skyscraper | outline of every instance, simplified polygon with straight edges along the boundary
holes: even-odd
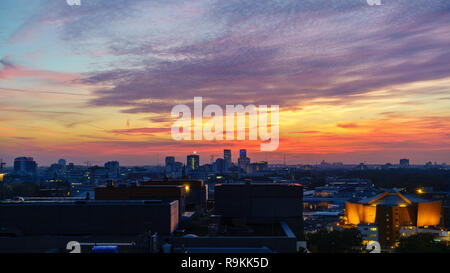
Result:
[[[104,165],[108,172],[108,177],[111,178],[117,178],[120,176],[120,172],[119,163],[118,161],[110,161],[106,163]]]
[[[241,149],[240,152],[240,156],[238,160],[238,164],[241,171],[242,169],[242,172],[247,173],[249,165],[250,165],[250,158],[247,158],[246,153],[246,149]]]
[[[400,167],[403,168],[408,168],[410,163],[409,159],[400,159]]]
[[[32,157],[19,157],[14,160],[14,171],[19,174],[24,175],[35,175],[37,171],[37,164]]]
[[[175,157],[171,156],[167,156],[165,159],[165,165],[166,167],[171,166],[175,163]]]
[[[224,162],[225,160],[224,167],[225,169],[223,170],[228,171],[232,164],[231,154],[231,150],[227,149],[224,149]]]
[[[194,154],[192,155],[188,155],[187,158],[187,162],[186,167],[187,165],[187,170],[188,174],[190,172],[196,171],[199,167],[199,155]]]
[[[181,177],[181,172],[182,164],[179,162],[175,162],[175,157],[171,156],[167,156],[165,159],[165,176],[168,178],[174,178]],[[181,166],[178,165],[181,164]]]
[[[248,157],[246,155],[246,151],[247,153],[246,149],[240,149],[240,158],[244,158]]]
[[[66,160],[64,159],[59,159],[58,162],[58,164],[64,167],[66,166]]]

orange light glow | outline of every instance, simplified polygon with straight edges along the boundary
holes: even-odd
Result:
[[[441,212],[442,202],[440,201],[436,201],[438,202],[419,203],[418,207],[418,211],[417,226],[421,227],[422,226],[430,226],[439,225]]]
[[[367,223],[367,224],[376,222],[375,221],[376,213],[376,206],[365,205],[361,204],[350,203],[346,202],[346,215],[349,224],[357,225],[361,223]]]

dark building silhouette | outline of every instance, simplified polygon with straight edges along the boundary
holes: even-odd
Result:
[[[171,234],[177,227],[179,222],[178,201],[166,202],[156,200],[138,201],[140,200],[115,201],[49,199],[37,201],[6,201],[0,202],[0,252],[45,252],[50,250],[63,251],[69,241],[91,242],[125,242],[130,241],[139,242],[151,232],[166,235]]]
[[[408,168],[410,164],[410,160],[408,159],[400,159],[400,167],[403,168]]]
[[[186,198],[185,202],[186,202],[186,211],[192,211],[206,208],[208,197],[208,188],[206,184],[201,180],[186,180],[182,179],[180,180],[176,180],[158,181],[154,180],[146,181],[141,182],[141,186],[154,186],[158,185],[167,186],[174,185],[178,186],[182,186],[185,188]]]
[[[95,200],[160,200],[165,202],[169,202],[177,200],[179,204],[179,212],[181,216],[184,213],[185,209],[186,189],[184,185],[147,185],[141,186],[124,185],[122,186],[101,186],[95,188]]]
[[[37,164],[32,157],[19,157],[14,159],[14,169],[15,173],[22,175],[35,175],[37,172]]]
[[[303,238],[303,187],[298,184],[265,184],[241,183],[239,184],[219,184],[215,186],[214,207],[215,213],[221,216],[226,222],[241,221],[247,224],[268,225],[283,222],[287,223],[299,240]]]
[[[231,150],[227,149],[224,149],[224,153],[225,167],[225,171],[228,171],[229,169],[232,165],[232,159]]]
[[[186,163],[187,172],[193,172],[198,170],[200,164],[199,155],[194,154],[192,155],[188,155],[187,158],[187,165]]]

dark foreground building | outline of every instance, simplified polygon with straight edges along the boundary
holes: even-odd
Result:
[[[245,183],[241,184],[220,184],[215,186],[215,213],[221,216],[225,222],[242,221],[249,224],[268,224],[279,223],[283,221],[287,223],[298,238],[303,240],[303,187],[298,184],[284,184],[280,183],[274,184],[264,184]]]
[[[23,201],[19,202],[11,201],[0,202],[0,252],[34,252],[61,251],[69,241],[78,241],[91,243],[106,242],[131,242],[136,245],[141,238],[156,233],[163,235],[172,233],[177,227],[179,219],[178,208],[178,201],[167,202],[157,201],[103,201],[87,200],[67,201]]]
[[[214,203],[214,213],[208,226],[208,236],[174,237],[170,239],[177,249],[183,248],[187,253],[212,253],[216,252],[229,253],[261,253],[276,252],[281,253],[296,252],[303,243],[302,186],[298,184],[267,184],[247,183],[245,184],[219,184],[215,186]]]
[[[141,182],[141,186],[155,186],[162,185],[160,186],[166,185],[164,186],[173,185],[180,185],[185,187],[186,197],[186,210],[188,211],[201,210],[206,208],[208,197],[208,188],[206,184],[205,184],[203,180],[174,180],[156,181],[153,180],[149,181],[145,181]]]
[[[179,204],[179,214],[181,215],[184,213],[186,204],[186,187],[182,185],[146,185],[142,186],[132,185],[126,185],[114,186],[111,185],[107,186],[102,186],[95,188],[95,200],[160,200],[165,202],[169,202],[177,200]]]

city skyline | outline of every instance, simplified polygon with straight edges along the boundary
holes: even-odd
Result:
[[[50,164],[62,157],[81,165],[86,160],[94,162],[120,161],[124,165],[155,165],[163,162],[166,154],[181,158],[196,151],[202,164],[209,162],[210,155],[222,154],[223,149],[231,149],[234,162],[239,148],[247,149],[253,161],[265,160],[272,163],[309,164],[322,161],[352,163],[366,162],[376,164],[397,163],[400,158],[409,158],[412,164],[423,164],[428,161],[447,162],[450,157],[450,106],[449,87],[450,3],[446,1],[384,1],[382,6],[370,6],[364,1],[293,1],[249,3],[234,1],[107,1],[101,0],[83,1],[81,6],[67,6],[66,1],[54,0],[43,1],[7,0],[0,4],[0,157],[10,165],[16,156],[33,156],[40,166]],[[179,103],[191,104],[193,96],[203,96],[205,104],[280,105],[280,144],[276,152],[259,152],[260,143],[256,141],[213,142],[209,141],[172,141],[170,134],[170,108]]]
[[[332,165],[333,164],[356,165],[363,163],[369,165],[383,165],[387,164],[398,165],[402,165],[401,160],[407,160],[408,164],[420,166],[425,165],[430,163],[435,164],[442,164],[447,165],[447,162],[439,162],[431,160],[424,162],[416,162],[408,158],[399,158],[390,162],[380,162],[382,163],[364,161],[360,162],[350,163],[342,161],[328,161],[323,159],[315,162],[289,162],[284,157],[279,160],[272,161],[265,159],[255,159],[251,160],[251,163],[258,162],[266,162],[270,165],[293,165],[291,166],[300,165],[319,165],[324,163]],[[217,153],[215,154],[202,155],[194,151],[193,153],[189,153],[181,156],[174,156],[170,154],[160,156],[160,162],[153,164],[143,162],[137,165],[121,164],[121,166],[129,167],[136,166],[162,166],[167,165],[168,158],[174,159],[172,163],[181,162],[185,167],[189,161],[189,157],[198,156],[200,166],[214,163],[216,159],[225,159],[224,153],[221,155]],[[40,160],[34,157],[26,156],[20,156],[13,158],[12,162],[2,159],[0,161],[4,163],[4,167],[9,168],[14,167],[14,163],[15,159],[28,158],[35,161],[38,165],[38,167],[48,167],[54,164],[61,164],[60,161],[64,161],[68,164],[73,164],[79,166],[101,166],[107,163],[114,162],[120,162],[115,159],[111,158],[104,161],[93,161],[87,160],[80,162],[72,160],[69,158],[60,157],[49,161],[49,163],[40,164]],[[235,151],[231,150],[231,163],[235,165],[239,165],[240,149]],[[223,149],[228,151],[230,149]],[[213,162],[210,161],[214,158]],[[249,159],[252,159],[250,155]]]

